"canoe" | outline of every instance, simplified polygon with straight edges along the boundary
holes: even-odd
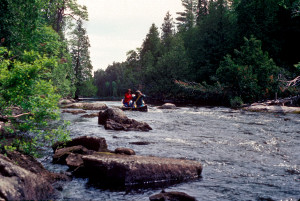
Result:
[[[147,112],[148,110],[148,108],[146,104],[145,106],[134,108],[128,107],[124,107],[124,106],[120,108],[124,111],[128,110],[131,111],[136,111]]]

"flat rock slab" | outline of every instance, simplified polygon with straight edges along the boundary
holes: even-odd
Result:
[[[115,187],[138,186],[149,185],[157,183],[166,183],[179,182],[200,177],[202,170],[202,165],[196,161],[179,159],[165,158],[151,157],[147,156],[125,155],[106,153],[98,153],[82,156],[84,172],[89,178],[91,183]]]
[[[248,107],[243,108],[243,110],[255,112],[265,112],[282,113],[293,113],[300,114],[300,107],[296,107],[278,106],[273,105],[275,106],[262,105],[256,104],[257,105],[252,105]]]
[[[69,104],[62,107],[65,108],[74,108],[78,109],[91,110],[104,110],[108,108],[106,104],[97,102],[93,103],[77,103]]]

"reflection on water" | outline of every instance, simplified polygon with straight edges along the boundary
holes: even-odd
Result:
[[[185,158],[200,161],[203,165],[203,178],[192,182],[183,183],[168,187],[165,191],[182,191],[201,200],[298,200],[300,196],[300,134],[299,130],[300,116],[296,114],[277,114],[255,113],[232,110],[227,108],[184,107],[174,110],[161,110],[151,106],[148,113],[126,111],[127,117],[146,122],[154,129],[149,132],[108,131],[97,124],[97,118],[87,119],[82,118],[78,115],[74,115],[66,113],[62,114],[63,119],[71,121],[71,137],[76,137],[86,135],[106,138],[109,148],[113,150],[118,147],[126,147],[134,149],[138,155],[150,155],[164,157]],[[145,189],[128,192],[113,192],[86,186],[87,180],[75,179],[71,182],[63,184],[63,191],[58,195],[58,199],[74,200],[149,200],[149,196],[161,191],[161,189]],[[51,164],[51,157],[45,163],[46,168],[57,171],[65,171],[66,167]],[[118,106],[121,102],[104,102],[110,106]],[[150,142],[142,145],[133,142]]]

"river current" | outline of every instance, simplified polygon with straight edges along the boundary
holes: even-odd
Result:
[[[132,148],[139,155],[147,155],[163,157],[182,158],[200,161],[203,165],[202,178],[193,181],[181,183],[166,187],[164,191],[181,191],[193,196],[199,201],[226,200],[278,200],[295,201],[300,199],[300,114],[253,113],[219,107],[208,108],[204,107],[182,107],[172,110],[161,110],[151,105],[147,113],[141,112],[125,111],[126,115],[130,118],[146,122],[154,129],[149,132],[136,132],[114,131],[105,130],[103,126],[97,124],[97,118],[82,118],[78,115],[66,113],[62,114],[62,119],[72,122],[69,127],[72,138],[86,135],[105,138],[110,150],[120,147]],[[149,200],[150,196],[160,192],[163,188],[138,189],[130,191],[113,191],[100,189],[86,185],[88,180],[75,178],[70,182],[62,182],[62,189],[55,199],[63,200]],[[67,170],[66,166],[52,164],[49,156],[41,159],[45,167],[52,171],[58,172]],[[120,102],[103,102],[110,106],[120,106]],[[148,145],[136,145],[135,142],[148,142]],[[98,111],[89,111],[90,114]]]

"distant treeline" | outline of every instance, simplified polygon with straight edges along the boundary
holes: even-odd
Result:
[[[98,89],[97,95],[101,97],[114,96],[122,96],[127,88],[138,89],[153,99],[160,100],[168,100],[192,102],[227,104],[238,104],[271,98],[275,98],[275,93],[279,96],[287,96],[299,93],[299,87],[285,87],[286,81],[300,75],[300,56],[299,52],[300,42],[300,2],[296,0],[188,0],[181,0],[186,11],[177,13],[175,21],[168,12],[160,29],[153,23],[141,47],[128,52],[126,61],[109,65],[106,70],[99,70],[94,73],[95,83]]]

